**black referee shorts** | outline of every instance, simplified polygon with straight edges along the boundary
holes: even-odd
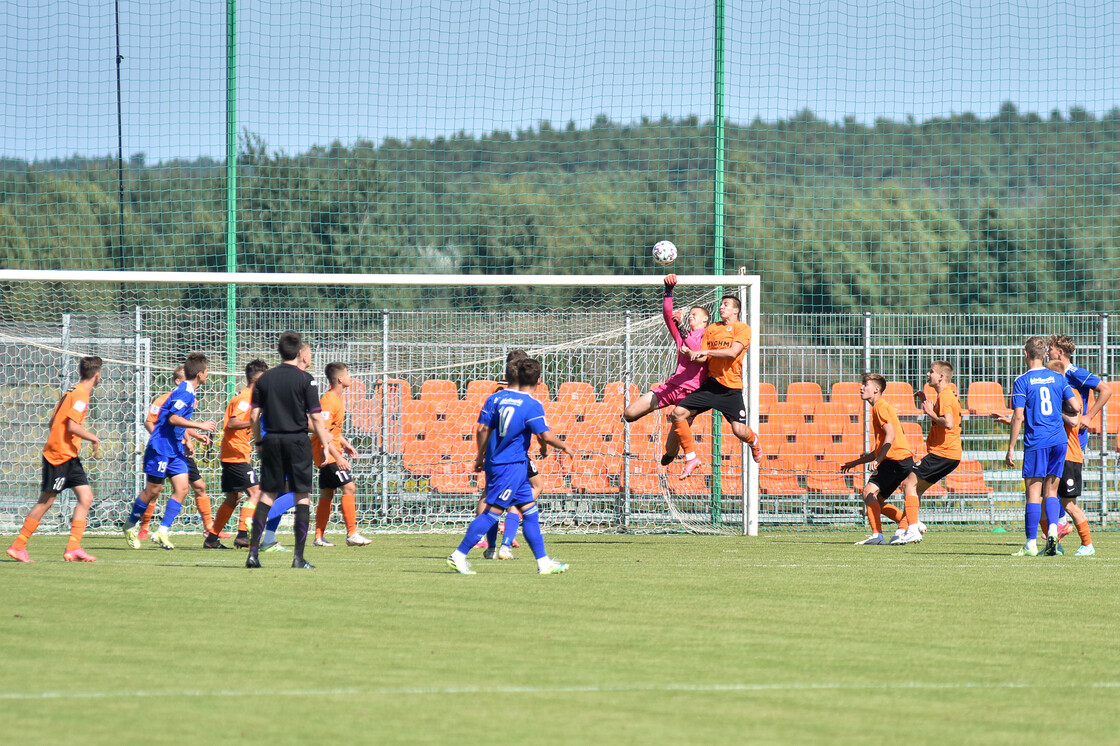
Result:
[[[268,434],[263,440],[261,450],[261,473],[260,486],[263,491],[269,493],[280,493],[285,491],[286,482],[295,493],[308,493],[312,491],[314,471],[310,438],[304,432],[290,434]]]

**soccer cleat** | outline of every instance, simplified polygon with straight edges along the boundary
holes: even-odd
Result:
[[[662,466],[667,467],[676,459],[676,455],[671,455],[666,453],[661,456],[660,462]]]
[[[899,540],[898,544],[905,544],[920,543],[923,537],[919,528],[915,525],[907,529]]]
[[[548,565],[542,568],[538,568],[538,574],[559,574],[564,573],[569,569],[569,565],[565,563],[562,563],[552,560]]]
[[[1069,523],[1065,523],[1059,522],[1057,529],[1057,539],[1060,543],[1064,537],[1071,533],[1073,530]]]
[[[883,545],[887,543],[882,535],[883,534],[873,534],[863,540],[855,542],[855,545]]]
[[[497,556],[497,548],[488,548],[483,551],[483,556],[485,560],[494,560]]]
[[[1091,544],[1083,545],[1076,551],[1075,556],[1091,556],[1095,554],[1095,547]]]
[[[760,440],[756,433],[754,441],[748,443],[751,451],[752,457],[756,464],[760,464],[762,457],[762,450]]]
[[[124,534],[128,546],[133,549],[140,549],[141,547],[140,531],[135,527],[125,529]]]
[[[293,569],[314,569],[314,566],[301,557],[295,557],[291,565]]]
[[[699,467],[701,460],[697,457],[692,459],[686,459],[679,478],[683,480],[687,479],[694,470]]]
[[[284,553],[292,551],[277,542],[269,542],[269,543],[261,545],[259,550],[260,552],[275,553]]]
[[[29,556],[26,549],[16,549],[10,546],[7,550],[7,555],[19,562],[24,563],[30,563],[34,561]]]
[[[251,550],[250,550],[245,564],[246,568],[261,568],[262,566],[259,560],[257,553]]]
[[[248,548],[250,544],[249,538],[239,536],[234,539],[234,547],[239,548]]]
[[[470,567],[470,565],[465,557],[461,559],[457,559],[454,555],[449,555],[446,561],[449,567],[457,572],[458,574],[471,575],[477,574]]]
[[[137,535],[138,540],[141,541],[147,540],[150,536],[148,529],[140,529]],[[138,547],[132,547],[135,548],[140,548]]]
[[[512,548],[520,548],[521,545],[520,545],[518,541],[514,538],[511,543]]]
[[[902,539],[906,532],[900,529],[895,532],[887,542],[888,545],[894,545],[903,543]]]
[[[1039,550],[1035,547],[1031,547],[1028,545],[1024,545],[1024,546],[1010,556],[1039,556]]]
[[[504,544],[498,548],[497,558],[500,560],[512,560],[516,559],[512,552],[510,546]]]
[[[1064,550],[1060,542],[1056,546],[1056,555],[1064,555]]]
[[[227,531],[222,530],[218,535],[219,539],[226,539],[233,538],[233,534]]]
[[[203,549],[226,550],[230,550],[231,548],[221,543],[219,538],[211,533],[207,535],[207,537],[203,545]]]
[[[156,531],[152,536],[152,541],[165,550],[174,550],[175,548],[172,542],[171,542],[167,533],[163,531]]]
[[[1044,556],[1054,556],[1058,553],[1057,551],[1058,545],[1055,537],[1049,536],[1048,535],[1045,546],[1041,554]]]
[[[335,544],[329,542],[322,537],[316,537],[313,542],[313,546],[322,547],[335,547]]]
[[[355,532],[347,537],[346,542],[347,546],[365,546],[370,544],[373,542],[359,533]]]
[[[478,548],[485,549],[488,545],[485,537],[479,541],[473,548]]]
[[[76,549],[64,552],[63,559],[68,562],[95,562],[97,558],[87,553],[80,547],[76,548]]]

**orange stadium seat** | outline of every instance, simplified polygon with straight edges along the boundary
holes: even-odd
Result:
[[[802,426],[795,434],[794,444],[807,455],[810,461],[823,459],[828,446],[832,443],[831,433],[818,427],[817,423],[810,423]]]
[[[440,465],[435,468],[430,478],[430,486],[434,491],[445,494],[469,494],[480,491],[476,480],[471,472],[469,464],[454,463]]]
[[[920,459],[926,452],[925,437],[921,425],[915,422],[903,422],[901,424],[903,433],[906,437],[916,460]]]
[[[431,474],[443,461],[439,445],[433,441],[412,439],[406,441],[403,451],[403,465],[412,473],[426,476]]]
[[[464,396],[464,401],[469,402],[474,409],[482,408],[481,406],[489,396],[499,390],[500,386],[499,382],[488,380],[470,380],[467,385]]]
[[[791,472],[767,468],[759,469],[759,489],[762,494],[771,495],[805,495],[806,491],[799,486],[795,475]]]
[[[832,384],[829,401],[843,406],[850,415],[857,416],[861,415],[864,409],[864,403],[859,395],[860,382],[856,381],[842,381]]]
[[[986,494],[992,492],[992,488],[988,487],[984,481],[981,463],[974,460],[963,460],[955,470],[945,478],[945,488],[952,494]]]
[[[433,401],[451,399],[458,400],[458,393],[457,388],[454,382],[446,379],[428,379],[421,384],[420,400]]]
[[[974,381],[969,384],[966,401],[969,413],[984,416],[994,413],[1009,415],[1011,411],[1008,407],[1002,386],[998,382],[984,381]]]
[[[543,403],[551,401],[550,394],[550,390],[548,386],[544,381],[540,381],[537,386],[532,396]]]
[[[596,402],[596,396],[594,388],[588,383],[580,381],[567,381],[561,383],[557,391],[556,402],[573,403],[579,401],[588,402]]]
[[[900,417],[911,416],[917,416],[920,412],[915,403],[915,394],[912,386],[908,383],[900,381],[889,381],[883,396],[896,410]]]
[[[626,383],[619,381],[606,383],[603,393],[602,402],[616,409],[621,412],[624,406],[625,399]],[[638,388],[635,384],[629,384],[630,400],[633,401],[641,394]]]
[[[936,401],[937,395],[937,391],[928,383],[923,385],[922,391],[930,401]],[[959,389],[955,383],[951,383],[950,386],[951,390],[959,396]]]
[[[399,398],[404,401],[412,400],[411,386],[407,380],[391,378],[387,379],[390,403]],[[380,380],[376,380],[373,387],[373,397],[379,397],[383,383]]]
[[[582,493],[604,494],[618,491],[618,487],[611,484],[611,477],[618,478],[622,468],[622,458],[618,453],[598,454],[580,453],[572,462],[570,472],[570,479],[573,490]]]
[[[759,417],[766,417],[771,407],[778,402],[777,390],[773,384],[764,382],[759,384]]]
[[[858,492],[851,484],[849,474],[840,473],[840,468],[847,459],[827,459],[813,463],[806,477],[806,488],[810,493],[823,494],[850,495]]]
[[[803,414],[807,416],[812,415],[816,406],[823,402],[823,393],[818,383],[802,381],[790,383],[787,387],[785,394],[787,403],[795,404],[800,406]]]
[[[796,473],[803,473],[808,470],[810,462],[815,459],[802,443],[794,442],[786,442],[779,445],[777,468],[790,470]]]
[[[631,459],[630,487],[631,493],[643,495],[662,495],[659,473],[659,466],[656,461],[645,459]]]
[[[850,413],[849,408],[838,402],[823,402],[816,405],[813,414],[813,425],[824,432],[835,435],[839,435],[844,432],[859,428],[859,417]]]
[[[764,428],[770,431],[778,432],[788,437],[792,436],[805,422],[803,411],[799,405],[786,402],[782,402],[771,407]]]

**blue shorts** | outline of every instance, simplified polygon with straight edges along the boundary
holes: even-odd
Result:
[[[190,467],[186,458],[180,455],[172,456],[166,456],[156,453],[150,446],[145,450],[144,459],[144,472],[150,481],[161,483],[167,477],[183,474],[189,474]]]
[[[532,489],[527,476],[527,469],[525,463],[519,463],[493,465],[486,469],[486,495],[485,502],[489,505],[503,509],[507,509],[511,506],[525,504],[533,501]]]
[[[1025,451],[1022,472],[1023,478],[1042,478],[1048,476],[1060,477],[1063,473],[1067,448],[1067,443],[1063,442],[1057,445],[1033,449]]]

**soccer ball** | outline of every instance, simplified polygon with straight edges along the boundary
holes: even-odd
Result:
[[[677,259],[677,248],[671,241],[665,240],[657,242],[653,247],[652,252],[653,258],[658,264],[663,266],[672,264]]]

